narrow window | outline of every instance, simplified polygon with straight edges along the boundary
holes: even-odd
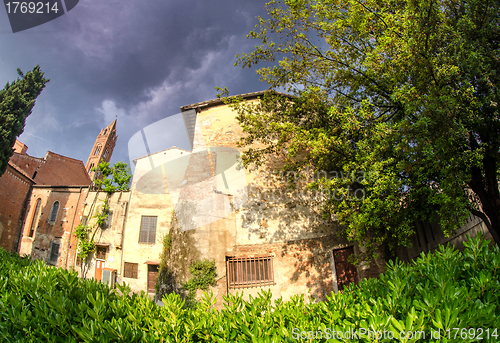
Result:
[[[81,223],[81,225],[85,225],[83,226],[87,225],[88,217],[89,216],[82,216]]]
[[[34,233],[37,223],[38,216],[41,204],[41,199],[37,199],[37,200],[34,213],[32,219],[31,225],[29,233],[29,237],[33,237]]]
[[[110,228],[111,226],[113,216],[113,212],[109,210],[108,215],[106,219],[104,224],[104,228]]]
[[[137,279],[138,277],[138,263],[134,263],[124,262],[124,277]]]
[[[141,219],[141,225],[140,232],[139,243],[155,243],[156,233],[157,220],[157,216],[142,216]]]
[[[49,259],[50,262],[57,262],[57,258],[59,257],[59,252],[60,244],[55,242],[52,242],[51,245]]]
[[[103,158],[106,158],[109,152],[109,151],[110,150],[106,149],[103,154]]]
[[[58,201],[55,201],[52,206],[51,213],[50,212],[49,222],[51,223],[55,223],[57,216],[59,208],[59,204],[60,205]]]
[[[101,146],[97,146],[94,154],[95,154],[96,157],[100,152],[102,148]]]
[[[230,288],[247,287],[256,287],[274,284],[273,269],[273,262],[271,256],[260,256],[256,257],[232,257],[228,258],[227,263],[228,284]]]

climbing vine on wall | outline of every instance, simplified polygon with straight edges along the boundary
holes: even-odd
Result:
[[[90,265],[89,257],[95,250],[96,245],[94,239],[96,234],[99,229],[104,229],[105,227],[106,220],[109,214],[109,193],[103,201],[103,205],[97,210],[92,218],[93,219],[88,221],[87,223],[78,225],[75,230],[75,234],[78,239],[78,256],[81,261],[82,276],[85,277]],[[93,223],[92,225],[87,225],[89,221]],[[96,193],[96,200],[97,198],[99,193]]]

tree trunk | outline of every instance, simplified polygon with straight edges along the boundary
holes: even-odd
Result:
[[[472,213],[482,218],[497,245],[500,247],[500,194],[499,185],[496,174],[497,168],[497,164],[495,158],[491,158],[486,155],[483,159],[484,176],[479,167],[471,167],[472,177],[469,185],[479,198],[481,202],[482,212],[476,211],[472,211]]]

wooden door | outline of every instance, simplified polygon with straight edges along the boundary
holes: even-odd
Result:
[[[101,281],[102,275],[102,270],[105,264],[105,261],[101,260],[96,260],[96,267],[95,274],[95,278],[97,281]]]
[[[148,267],[148,293],[156,293],[156,285],[158,273],[158,265],[153,265],[149,264]]]
[[[356,283],[358,282],[357,270],[356,266],[349,262],[348,259],[350,255],[354,254],[354,250],[353,247],[346,247],[348,248],[339,249],[333,251],[337,281],[338,289],[340,291],[344,289],[348,285],[353,282]]]

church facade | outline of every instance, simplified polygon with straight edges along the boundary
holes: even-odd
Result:
[[[27,154],[28,146],[16,140],[13,155],[9,161],[7,172],[0,179],[0,245],[9,251],[30,255],[34,258],[44,260],[49,264],[65,267],[73,266],[76,254],[76,240],[73,233],[74,229],[80,222],[86,197],[92,185],[94,176],[90,169],[101,160],[109,161],[116,142],[116,120],[100,132],[91,151],[89,159],[90,163],[87,167],[81,161],[54,153],[49,151],[44,158],[33,157]]]

